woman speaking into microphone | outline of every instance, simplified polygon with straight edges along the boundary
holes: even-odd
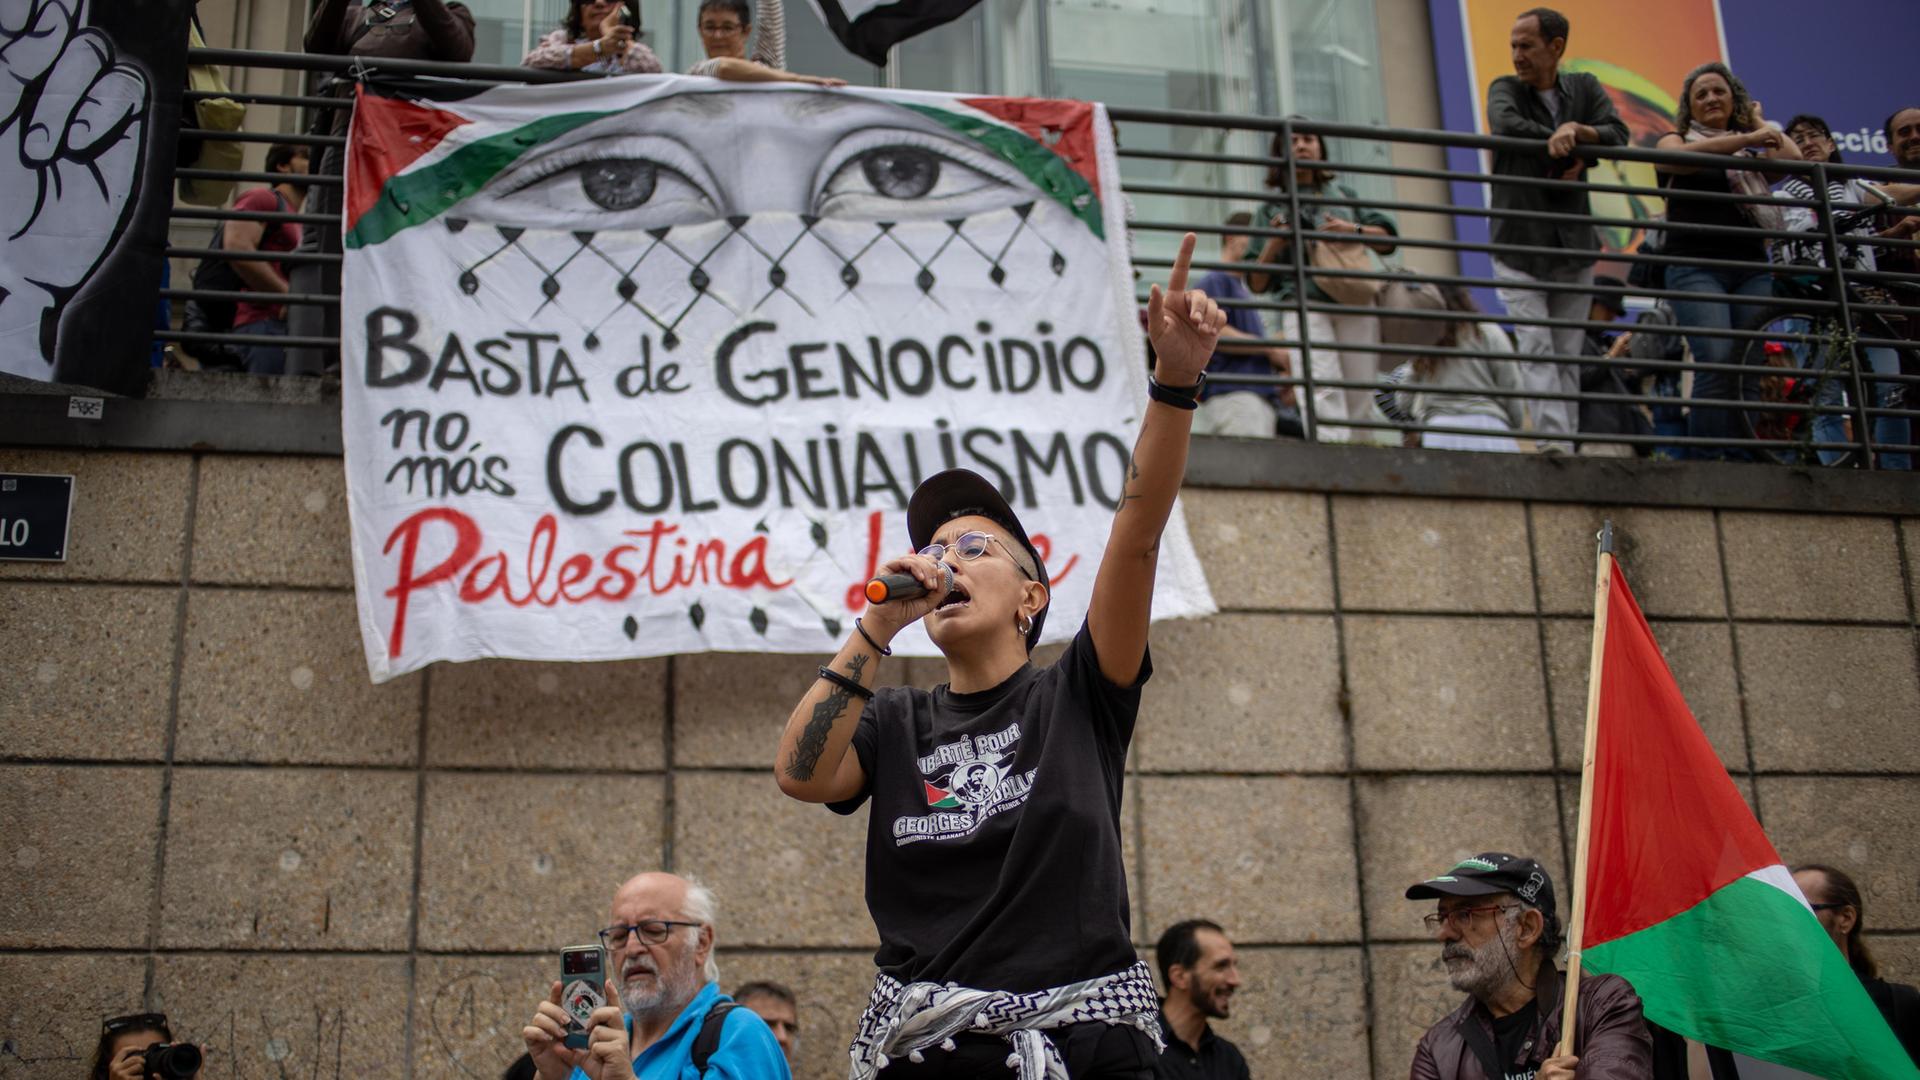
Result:
[[[1059,661],[1044,670],[1028,662],[1050,605],[1047,572],[1022,523],[991,482],[963,469],[927,478],[909,500],[908,529],[917,553],[886,563],[882,575],[907,575],[919,584],[869,608],[846,643],[801,697],[784,729],[773,771],[786,795],[846,814],[870,800],[865,895],[881,941],[876,982],[851,1050],[851,1077],[1146,1078],[1160,1046],[1154,986],[1131,946],[1119,818],[1125,758],[1149,665],[1148,626],[1160,539],[1185,470],[1192,411],[1225,315],[1204,293],[1185,289],[1195,236],[1187,234],[1165,289],[1152,288],[1148,330],[1157,359],[1126,485],[1093,586],[1087,617]],[[948,663],[948,682],[932,690],[872,687],[895,634],[920,618]]]

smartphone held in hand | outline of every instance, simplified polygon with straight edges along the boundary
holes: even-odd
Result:
[[[561,1008],[567,1015],[567,1028],[563,1045],[575,1049],[585,1049],[589,1044],[588,1025],[593,1012],[608,1003],[605,993],[606,963],[604,950],[598,945],[563,948],[561,955]]]

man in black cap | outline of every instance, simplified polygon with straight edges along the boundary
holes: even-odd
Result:
[[[1558,1054],[1564,1004],[1562,975],[1554,964],[1562,936],[1550,877],[1536,860],[1490,851],[1464,860],[1448,871],[1407,888],[1407,899],[1438,899],[1438,909],[1424,920],[1441,945],[1451,987],[1471,995],[1467,1001],[1421,1036],[1412,1065],[1411,1080],[1648,1080],[1651,1075],[1650,1039],[1637,995],[1625,981],[1614,975],[1582,977],[1571,1054]]]

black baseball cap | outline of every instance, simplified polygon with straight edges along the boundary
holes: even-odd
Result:
[[[1409,887],[1404,895],[1410,900],[1435,899],[1444,896],[1474,897],[1506,893],[1515,895],[1533,904],[1549,917],[1555,915],[1556,908],[1552,882],[1545,869],[1534,859],[1498,852],[1485,852],[1461,861],[1446,872]]]
[[[1038,581],[1048,589],[1048,604],[1033,616],[1026,642],[1029,652],[1037,644],[1050,604],[1050,580],[1040,555],[1007,500],[993,484],[980,475],[967,469],[955,468],[930,476],[918,486],[909,500],[908,523],[910,538],[916,551],[932,543],[932,536],[942,525],[956,517],[974,515],[985,517],[1006,529],[1032,559]]]

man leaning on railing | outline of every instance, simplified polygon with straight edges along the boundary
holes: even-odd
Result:
[[[1580,180],[1585,163],[1571,155],[1577,143],[1624,146],[1629,134],[1598,78],[1590,74],[1559,71],[1571,28],[1565,16],[1549,8],[1533,8],[1518,16],[1511,31],[1511,53],[1515,74],[1494,80],[1487,95],[1488,130],[1492,135],[1547,140],[1544,151],[1495,151],[1493,174],[1521,178]],[[1503,252],[1493,257],[1495,276],[1507,283],[1497,291],[1510,316],[1528,319],[1580,320],[1586,316],[1594,270],[1591,254],[1600,248],[1593,224],[1580,219],[1591,214],[1586,190],[1499,182],[1492,184],[1492,208],[1566,215],[1556,220],[1495,215],[1491,232],[1495,245],[1564,249],[1569,257]],[[1532,417],[1541,450],[1571,452],[1572,442],[1554,438],[1577,430],[1577,401],[1570,399],[1532,399]],[[1581,352],[1583,328],[1516,324],[1515,334],[1522,357],[1575,357]],[[1522,361],[1522,381],[1529,390],[1572,394],[1579,390],[1579,365],[1532,359]],[[1546,291],[1524,287],[1533,281],[1582,286],[1576,289]]]
[[[1920,105],[1897,108],[1885,123],[1886,139],[1896,167],[1920,171]],[[1878,238],[1911,241],[1920,240],[1920,214],[1909,209],[1903,212],[1890,210],[1883,213]],[[1920,274],[1920,247],[1883,247],[1876,252],[1877,264],[1881,269],[1901,273]],[[1901,204],[1910,208],[1920,199],[1920,185],[1886,185],[1884,189],[1894,193]],[[1910,333],[1909,338],[1920,339],[1920,333]],[[1910,319],[1907,324],[1912,328],[1915,321]]]

